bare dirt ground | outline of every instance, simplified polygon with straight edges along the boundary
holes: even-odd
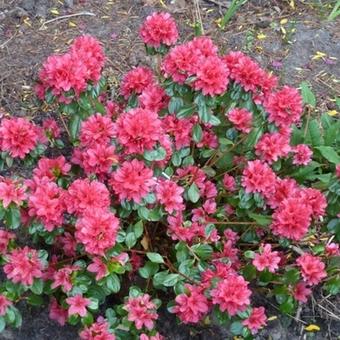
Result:
[[[308,80],[316,94],[318,103],[316,114],[337,109],[335,99],[340,96],[339,69],[340,47],[340,20],[329,22],[324,20],[331,9],[318,5],[316,1],[251,0],[241,8],[223,32],[217,27],[216,21],[225,9],[222,5],[230,2],[219,0],[168,0],[0,0],[0,118],[3,113],[33,117],[37,122],[46,115],[54,115],[37,106],[33,93],[33,89],[39,68],[48,55],[66,50],[73,38],[86,33],[94,35],[104,43],[108,59],[106,71],[113,88],[118,84],[124,72],[138,64],[148,64],[143,45],[138,36],[139,25],[147,15],[156,10],[170,11],[176,18],[182,33],[182,41],[192,37],[194,22],[202,21],[205,34],[211,36],[225,51],[242,50],[253,56],[262,66],[272,70],[284,83],[299,86],[302,80]],[[340,339],[340,298],[329,299],[316,294],[310,304],[299,310],[298,315],[282,317],[269,322],[269,327],[258,335],[257,339],[285,340],[310,339]],[[46,308],[39,310],[29,307],[22,306],[24,322],[21,330],[7,330],[0,335],[0,339],[36,340],[53,339],[71,340],[77,338],[77,330],[71,327],[60,328],[57,324],[49,320]],[[165,313],[160,319],[159,330],[168,339],[210,339],[219,340],[232,338],[225,329],[216,326],[204,328],[177,326],[174,318]],[[261,302],[267,306],[270,317],[279,314],[268,299]],[[315,333],[305,332],[304,327],[313,323],[321,327],[320,331]],[[22,173],[26,169],[17,169]]]

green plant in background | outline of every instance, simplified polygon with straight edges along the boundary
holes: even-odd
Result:
[[[247,3],[248,0],[233,0],[230,5],[225,14],[221,20],[219,25],[221,29],[224,29],[234,15],[239,9],[240,7],[246,3]]]
[[[334,6],[332,10],[327,19],[329,21],[335,20],[340,14],[340,0],[337,0],[337,1]]]

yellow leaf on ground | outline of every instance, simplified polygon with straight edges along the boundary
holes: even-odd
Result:
[[[277,319],[277,316],[272,316],[268,318],[268,321],[272,321]]]
[[[335,110],[331,110],[326,113],[330,116],[335,116],[339,113]]]
[[[71,21],[69,23],[69,27],[76,27],[77,25],[77,24]]]
[[[50,10],[50,14],[51,13],[55,15],[59,15],[59,11],[55,8],[53,8]]]
[[[282,25],[283,25],[287,24],[288,20],[289,19],[285,18],[281,20],[280,23]]]
[[[305,329],[306,331],[311,332],[316,331],[320,331],[320,327],[314,324],[311,324],[305,327]]]
[[[267,36],[263,33],[259,33],[257,36],[257,39],[260,40],[264,40],[266,37]]]
[[[293,0],[291,0],[289,4],[292,9],[295,9],[295,1]]]
[[[317,60],[325,58],[327,55],[326,53],[319,51],[318,50],[312,58],[312,60]]]

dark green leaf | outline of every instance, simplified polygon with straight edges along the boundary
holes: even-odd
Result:
[[[300,84],[301,90],[301,92],[303,100],[304,103],[314,107],[316,106],[316,100],[315,96],[311,90],[309,84],[305,81],[304,81]]]
[[[200,124],[195,124],[193,128],[192,134],[193,140],[194,142],[198,143],[202,140],[203,134],[202,128],[201,128]]]
[[[340,162],[340,157],[336,151],[332,147],[328,146],[320,146],[314,148],[320,151],[321,155],[330,162],[334,164],[339,164]]]

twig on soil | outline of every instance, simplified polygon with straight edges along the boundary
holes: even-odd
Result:
[[[78,12],[80,13],[76,13],[67,15],[60,16],[49,20],[44,22],[40,28],[40,29],[42,28],[46,25],[56,21],[64,20],[70,18],[80,16],[96,16],[96,14],[91,12]]]
[[[229,6],[220,2],[213,0],[204,0],[207,2],[212,3],[219,6],[219,7],[228,8]]]

